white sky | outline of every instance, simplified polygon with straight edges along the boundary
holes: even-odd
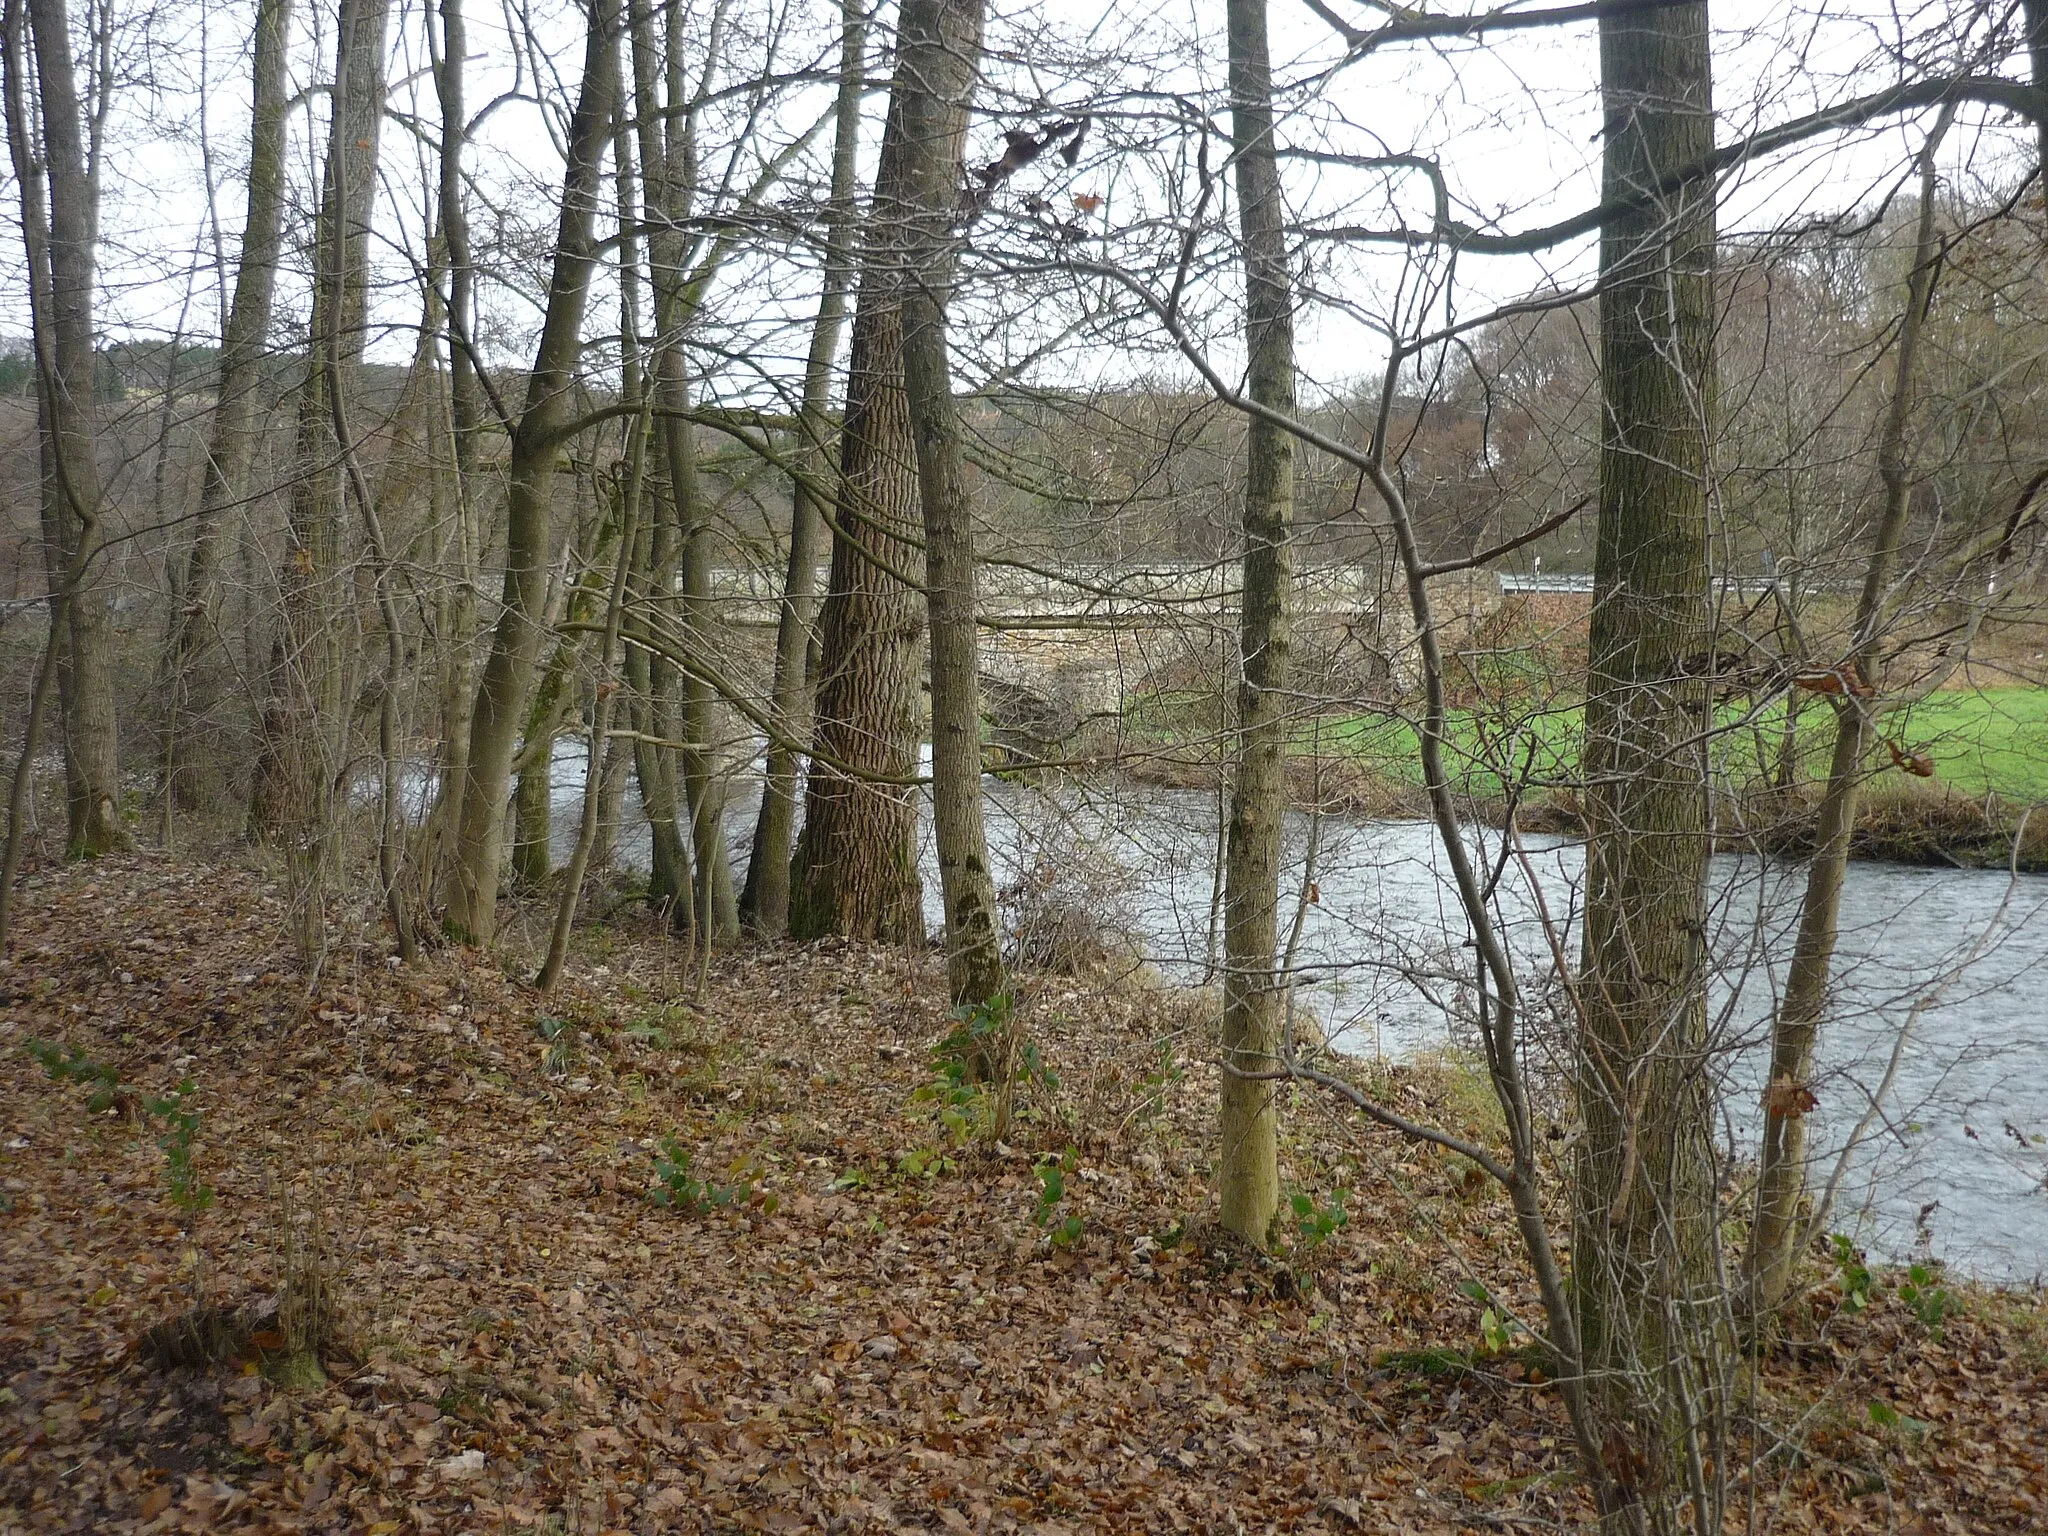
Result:
[[[216,334],[222,291],[205,191],[212,178],[229,262],[240,230],[251,0],[111,0],[122,27],[121,75],[107,157],[100,319],[108,335]],[[1441,157],[1461,216],[1519,230],[1587,207],[1597,195],[1597,57],[1590,25],[1463,44],[1389,49],[1317,87],[1288,93],[1284,142],[1356,152],[1409,151]],[[972,154],[992,157],[1001,129],[1037,111],[1148,89],[1182,92],[1219,111],[1222,7],[1218,0],[1048,0],[1036,9],[1007,8],[991,22],[992,62]],[[581,63],[580,12],[570,0],[535,0],[522,17],[503,1],[470,0],[470,110],[511,91],[481,128],[471,158],[480,200],[471,222],[480,247],[502,234],[539,254],[554,223],[560,117]],[[1746,0],[1715,7],[1716,88],[1723,140],[1898,79],[1898,55],[1914,37],[1962,38],[1944,2],[1902,12],[1864,0],[1789,8]],[[422,0],[398,0],[392,21],[394,121],[386,125],[378,271],[387,286],[376,356],[404,358],[419,309],[409,278],[418,257],[435,119]],[[1870,203],[1900,176],[1925,123],[1897,120],[1747,169],[1728,186],[1722,228],[1730,233]],[[1094,222],[1130,262],[1156,263],[1172,242],[1151,220],[1176,212],[1173,154],[1192,140],[1156,144],[1157,117],[1106,122],[1077,173],[1016,182],[1064,198],[1079,189],[1109,199]],[[1413,324],[1417,271],[1404,255],[1319,249],[1319,277],[1354,313],[1311,305],[1299,324],[1306,385],[1337,388],[1375,370],[1385,348],[1361,315]],[[815,280],[811,265],[764,258],[734,264],[716,338],[774,373],[799,355]],[[1294,165],[1288,187],[1301,215],[1377,225],[1427,213],[1421,177],[1396,182],[1390,203],[1352,173]],[[1548,284],[1583,282],[1591,265],[1590,240],[1533,258],[1463,258],[1456,271],[1456,309],[1466,315]],[[959,329],[969,351],[1015,361],[1072,320],[1041,291],[1033,304],[970,290]],[[735,0],[739,26],[783,28],[778,68],[809,66],[836,58],[837,12],[813,0]],[[1177,370],[1130,330],[1070,340],[1048,375],[1066,385]],[[1956,176],[2009,182],[2030,155],[2030,137],[1966,112],[1947,156]],[[1273,0],[1274,49],[1283,81],[1312,80],[1340,48],[1301,0]],[[538,314],[528,299],[538,266],[486,288],[486,334],[507,362],[519,359]],[[333,0],[299,0],[294,84],[314,85],[331,38]],[[9,237],[0,258],[0,331],[25,333],[16,188],[6,185]],[[294,203],[312,204],[325,107],[315,94],[293,120]],[[1190,290],[1223,357],[1229,357],[1238,279],[1224,266]],[[768,122],[786,140],[827,107],[823,87],[791,93]],[[515,66],[517,30],[544,44],[541,83]],[[879,136],[880,95],[870,99],[867,150]],[[1374,14],[1356,0],[1333,1],[1363,26]],[[1157,99],[1120,95],[1124,106],[1164,113]],[[286,282],[280,303],[297,305],[303,286]],[[614,324],[609,306],[592,314],[596,329]]]

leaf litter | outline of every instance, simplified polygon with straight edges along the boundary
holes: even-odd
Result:
[[[1049,1067],[1002,1145],[963,1144],[941,1112],[931,1050],[952,1028],[932,958],[847,944],[748,946],[715,958],[702,999],[677,946],[631,919],[590,929],[562,986],[543,999],[499,958],[447,947],[402,970],[373,949],[333,956],[313,998],[291,958],[283,898],[248,870],[139,856],[33,876],[0,987],[0,1532],[1099,1532],[1551,1530],[1588,1524],[1559,1402],[1530,1343],[1502,1320],[1535,1316],[1502,1202],[1470,1173],[1304,1099],[1290,1116],[1286,1153],[1302,1222],[1279,1260],[1234,1250],[1205,1214],[1215,1068],[1198,1005],[1140,978],[1026,978],[1022,1016]],[[1817,1270],[1790,1344],[1765,1358],[1747,1395],[1734,1518],[1785,1531],[2048,1530],[2048,1321],[2039,1294],[1972,1292],[1934,1329],[1894,1299],[1846,1309],[1837,1280]],[[192,1169],[216,1193],[203,1210],[169,1200],[164,1150],[132,1104],[190,1079]],[[332,1294],[311,1378],[273,1379],[293,1294]],[[28,1053],[27,1042],[59,1042],[134,1088],[97,1111]],[[1419,1113],[1456,1114],[1455,1088],[1421,1067],[1383,1070],[1375,1086]],[[211,1317],[223,1329],[196,1358],[145,1345]],[[690,1200],[656,1203],[678,1176],[695,1183]]]

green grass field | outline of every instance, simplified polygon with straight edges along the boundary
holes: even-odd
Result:
[[[2011,805],[2048,804],[2048,688],[2009,687],[1938,694],[1912,708],[1883,716],[1881,732],[1905,752],[1929,755],[1936,768],[1935,783],[1970,797],[1994,794]],[[1583,723],[1579,706],[1561,703],[1520,712],[1457,710],[1449,717],[1448,765],[1471,794],[1499,796],[1508,782],[1569,780],[1574,770]],[[1374,714],[1322,722],[1300,736],[1301,750],[1345,751],[1376,773],[1400,782],[1421,783],[1417,733],[1409,721]],[[1739,703],[1723,707],[1716,756],[1733,787],[1767,783],[1778,759],[1787,704],[1779,699],[1755,711]],[[1813,779],[1824,774],[1832,737],[1827,706],[1816,700],[1802,706],[1796,741],[1802,775]]]
[[[1966,794],[1994,793],[2009,803],[2021,805],[2048,803],[2048,688],[2011,687],[1937,694],[1890,723],[1894,736],[1903,736],[1907,744],[1929,750],[1937,767],[1937,779]]]

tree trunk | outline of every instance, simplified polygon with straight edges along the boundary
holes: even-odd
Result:
[[[623,813],[624,791],[629,776],[632,743],[615,732],[609,735],[602,752],[602,793],[598,813],[599,819],[590,860],[592,867],[602,870],[612,868],[618,860],[618,839]]]
[[[446,460],[436,458],[432,468],[441,514],[451,522],[452,565],[439,603],[440,721],[439,797],[429,820],[423,878],[428,891],[440,890],[450,865],[467,777],[467,754],[473,702],[481,532],[476,504],[475,449],[483,415],[476,366],[468,347],[474,332],[475,269],[470,248],[462,181],[462,154],[467,132],[463,62],[468,48],[462,0],[440,0],[440,48],[434,64],[440,115],[438,217],[449,291],[441,316],[447,332],[449,366],[446,405]]]
[[[706,938],[728,940],[738,933],[738,909],[724,832],[725,775],[722,763],[723,707],[711,682],[694,672],[683,679],[685,749],[681,755],[685,797],[691,823],[697,897],[696,917]],[[681,552],[680,582],[686,642],[696,655],[709,655],[714,642],[708,579],[714,539],[699,496],[694,431],[686,422],[676,422],[668,444],[677,526],[684,534]],[[687,408],[688,394],[679,379],[669,392]]]
[[[97,189],[87,163],[64,0],[25,0],[41,108],[42,168],[32,166],[28,109],[19,12],[10,17],[9,69],[15,76],[9,135],[23,198],[44,474],[41,505],[52,626],[62,627],[57,678],[64,726],[67,797],[67,856],[89,858],[127,846],[128,836],[120,818],[118,745],[104,571],[103,489],[95,457],[94,382],[95,361],[94,304]]]
[[[679,830],[679,806],[671,754],[656,744],[672,736],[657,711],[653,675],[656,659],[648,649],[633,643],[629,634],[625,650],[625,671],[631,706],[634,769],[643,810],[650,828],[651,848],[648,900],[680,922],[693,921],[694,906],[688,854]],[[642,552],[635,598],[637,607],[648,607],[650,583],[643,574],[651,563],[652,531],[643,527],[638,541]]]
[[[4,16],[4,54],[0,54],[0,95],[4,95],[5,127],[21,199],[33,324],[40,330],[46,323],[48,284],[48,227],[44,185],[31,143],[27,105],[29,99],[25,17],[21,0],[7,0]],[[76,583],[74,570],[51,584],[49,628],[32,688],[21,743],[10,782],[5,850],[0,856],[0,956],[5,956],[14,908],[14,890],[33,816],[34,769],[46,717],[66,647],[67,611]],[[50,453],[47,431],[45,349],[38,340],[36,381],[40,428],[39,454],[47,482]]]
[[[347,752],[349,717],[344,616],[353,597],[345,518],[343,455],[350,447],[337,439],[335,387],[352,392],[366,339],[369,240],[385,92],[385,42],[390,0],[344,0],[337,24],[335,85],[314,250],[314,288],[307,371],[300,400],[297,473],[292,486],[282,595],[283,631],[265,719],[270,737],[261,759],[274,777],[260,789],[258,831],[283,838],[296,936],[302,956],[313,959],[325,950],[325,901],[338,858],[337,776]]]
[[[648,422],[644,414],[632,419],[626,448],[621,503],[619,544],[607,594],[604,623],[597,654],[579,832],[565,874],[547,954],[534,982],[544,992],[552,988],[564,962],[585,875],[599,839],[605,788],[603,771],[617,682],[611,675],[623,620],[624,599],[634,557],[643,490]],[[641,388],[634,351],[636,339],[630,300],[626,303],[626,402],[641,404]],[[630,175],[620,169],[621,205],[629,202]],[[628,247],[627,270],[633,265]]]
[[[689,849],[680,830],[681,793],[674,742],[679,736],[676,668],[665,655],[632,644],[629,634],[625,669],[632,694],[635,772],[652,843],[648,900],[678,926],[694,930],[696,907]],[[677,434],[689,431],[685,422],[666,415],[656,426],[667,479],[648,488],[650,502],[629,589],[639,623],[657,625],[672,636],[681,628],[675,591],[679,553],[676,481],[680,453]],[[635,107],[633,118],[641,169],[640,204],[647,210],[668,210],[671,196],[668,166],[672,145],[680,154],[691,125],[671,121],[664,112],[662,56],[650,0],[635,0],[628,15]],[[666,221],[649,220],[648,251],[655,320],[651,363],[654,404],[668,410],[685,410],[677,335],[683,245],[677,230]],[[671,99],[681,94],[670,71]]]
[[[1602,1513],[1614,1528],[1661,1527],[1685,1493],[1687,1419],[1701,1423],[1717,1286],[1711,1262],[1711,1126],[1705,1066],[1705,881],[1708,857],[1707,688],[1698,658],[1709,653],[1708,441],[1714,413],[1713,184],[1704,180],[1612,215],[1602,231],[1600,307],[1604,423],[1583,761],[1588,839],[1577,1091],[1583,1130],[1575,1168],[1574,1282],[1591,1390],[1607,1430],[1618,1504]],[[1605,132],[1603,195],[1611,204],[1638,197],[1671,167],[1701,163],[1714,148],[1706,5],[1696,3],[1602,17],[1600,31]]]
[[[224,764],[213,689],[197,666],[216,622],[214,600],[222,519],[242,503],[257,437],[253,428],[266,357],[280,247],[285,185],[286,69],[291,0],[259,0],[253,44],[253,115],[247,208],[234,289],[222,334],[215,406],[203,472],[200,501],[183,578],[183,599],[174,616],[164,661],[163,792],[174,808],[195,804],[209,765]]]
[[[1224,909],[1223,1063],[1218,1178],[1222,1222],[1241,1237],[1263,1248],[1279,1208],[1275,1085],[1238,1076],[1277,1068],[1284,991],[1276,974],[1277,918],[1292,646],[1290,541],[1294,486],[1293,439],[1273,422],[1257,416],[1247,420],[1238,742],[1227,838]],[[1245,319],[1249,395],[1256,404],[1291,413],[1295,398],[1291,291],[1283,199],[1277,174],[1266,0],[1229,0],[1227,12],[1232,133],[1247,288]]]
[[[908,88],[900,59],[878,166],[854,319],[831,568],[822,614],[822,646],[805,820],[793,864],[790,928],[801,939],[834,934],[917,946],[924,936],[912,779],[918,764],[918,679],[924,607],[914,582],[922,579],[914,445],[902,377],[901,322],[906,278],[904,245],[914,147],[907,143],[901,106]]]
[[[842,4],[842,48],[830,201],[826,218],[823,286],[806,362],[795,459],[804,472],[792,484],[790,548],[779,614],[771,715],[789,744],[806,741],[811,727],[811,656],[816,620],[816,567],[823,531],[818,497],[829,471],[827,448],[832,377],[853,270],[852,239],[867,19],[856,0]],[[771,738],[766,750],[766,770],[740,910],[744,922],[763,935],[779,935],[788,927],[791,853],[800,758],[794,747]]]
[[[563,197],[545,318],[522,410],[511,437],[508,472],[507,548],[502,607],[475,698],[456,858],[447,890],[446,925],[467,943],[488,944],[494,936],[503,824],[511,765],[540,643],[552,531],[551,496],[563,429],[573,415],[575,371],[581,352],[581,329],[596,261],[594,226],[616,90],[616,4],[598,0],[590,13],[582,83],[570,125]]]
[[[708,654],[710,607],[708,587],[713,531],[702,516],[683,337],[717,257],[694,269],[679,232],[692,220],[697,187],[696,138],[701,97],[716,72],[717,48],[703,61],[699,95],[686,106],[680,11],[670,7],[666,52],[666,112],[660,109],[652,13],[644,6],[633,11],[632,42],[646,205],[660,214],[648,240],[656,332],[650,360],[666,478],[667,516],[656,516],[654,616],[695,654]],[[694,900],[675,907],[677,921],[721,937],[737,933],[738,915],[723,829],[724,781],[718,754],[723,712],[712,686],[697,674],[680,678],[680,711],[676,667],[663,655],[649,656],[653,714],[663,738],[686,743],[680,754],[663,744],[652,747],[655,771],[669,778],[672,800],[678,776],[690,822]]]
[[[552,749],[555,734],[551,726],[542,738],[527,740],[529,749],[546,743],[516,775],[513,801],[514,819],[510,879],[513,886],[530,891],[544,885],[552,871]]]
[[[903,365],[907,400],[915,443],[926,547],[932,714],[934,820],[944,908],[951,996],[956,1005],[983,1005],[1001,994],[1004,984],[994,890],[983,823],[979,672],[973,513],[950,369],[946,316],[957,251],[952,227],[959,211],[969,106],[981,54],[984,0],[908,0],[902,11],[897,84],[907,152],[904,174],[910,273],[903,309]]]
[[[547,622],[560,633],[532,691],[515,761],[514,818],[511,883],[530,890],[544,884],[552,873],[553,760],[555,744],[574,705],[588,625],[599,616],[608,587],[609,566],[627,514],[623,491],[613,490],[582,539],[581,573],[558,594]]]
[[[1850,689],[1835,705],[1835,738],[1794,949],[1774,1028],[1755,1216],[1744,1264],[1747,1312],[1765,1324],[1783,1303],[1811,1228],[1802,1211],[1806,1188],[1806,1094],[1832,971],[1844,875],[1875,723],[1870,700]],[[1851,664],[1858,687],[1873,696],[1880,688],[1886,598],[1896,572],[1910,507],[1908,431],[1914,406],[1915,372],[1938,260],[1935,157],[1946,115],[1922,152],[1919,213],[1891,394],[1877,447],[1884,497],[1857,608]]]
[[[330,355],[328,362],[328,394],[334,430],[348,482],[363,518],[373,598],[384,635],[384,665],[378,684],[379,827],[378,862],[380,883],[401,961],[410,962],[416,955],[415,934],[403,878],[405,821],[401,776],[400,691],[404,684],[406,646],[394,582],[394,565],[377,494],[364,473],[347,407],[350,392],[338,359]],[[430,334],[431,320],[422,326],[421,347],[411,376],[416,383],[426,377],[425,337]]]
[[[481,533],[476,504],[476,446],[483,415],[476,364],[468,348],[474,335],[475,274],[463,197],[462,156],[467,134],[464,76],[467,42],[462,0],[440,0],[440,47],[433,65],[441,120],[438,154],[438,220],[449,291],[442,315],[448,341],[447,459],[436,457],[430,469],[438,495],[437,518],[448,518],[453,562],[439,602],[440,730],[439,794],[429,825],[422,880],[429,891],[439,889],[448,870],[461,815],[473,701]]]

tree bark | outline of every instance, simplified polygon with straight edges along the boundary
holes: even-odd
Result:
[[[10,19],[9,70],[16,74],[8,128],[23,200],[43,462],[42,519],[52,625],[61,629],[57,678],[65,738],[67,856],[89,858],[128,846],[128,836],[119,814],[119,764],[110,639],[102,563],[104,492],[95,457],[94,332],[97,190],[87,160],[64,0],[25,0],[41,108],[42,167],[33,167],[29,122],[19,14]]]
[[[652,843],[648,900],[680,928],[695,930],[696,904],[690,845],[683,839],[679,819],[683,801],[675,747],[680,731],[676,666],[665,656],[633,644],[629,633],[626,671],[632,692],[635,772]],[[671,104],[681,93],[675,60],[666,72],[651,0],[635,0],[629,10],[628,26],[636,110],[633,115],[641,173],[639,205],[650,212],[668,212],[671,194],[668,164],[672,152],[686,159],[692,124],[669,119],[662,90],[666,79]],[[651,507],[635,562],[631,595],[641,621],[674,633],[682,628],[676,592],[679,556],[678,472],[687,449],[677,434],[689,431],[687,424],[665,415],[656,427],[665,479],[647,488]],[[648,219],[648,255],[655,320],[650,383],[656,404],[666,410],[685,410],[678,335],[683,241],[670,221]],[[637,283],[628,283],[627,303],[637,299]]]
[[[653,669],[659,659],[643,645],[636,645],[630,632],[626,640],[624,669],[631,707],[633,761],[644,815],[650,827],[651,849],[648,900],[685,927],[694,921],[693,883],[690,876],[689,852],[681,836],[673,754],[656,743],[672,738],[672,717],[658,711]],[[645,611],[652,606],[653,581],[648,573],[660,567],[653,553],[653,530],[643,527],[638,537],[639,551],[633,595],[634,605]]]
[[[611,674],[620,635],[626,591],[634,556],[642,498],[648,423],[644,415],[632,419],[625,456],[618,546],[609,585],[597,660],[586,759],[586,771],[578,834],[565,874],[547,954],[534,980],[543,993],[551,989],[564,963],[582,886],[599,838],[605,784],[604,765],[617,684]],[[631,356],[635,341],[630,311],[625,336],[628,351],[627,400],[637,404],[641,396],[637,365]],[[631,178],[621,171],[622,196]]]
[[[1844,876],[1875,723],[1872,697],[1880,690],[1886,599],[1898,566],[1912,495],[1907,437],[1915,402],[1916,368],[1938,262],[1935,154],[1948,119],[1945,115],[1920,156],[1920,204],[1891,392],[1878,444],[1878,467],[1884,494],[1857,608],[1850,665],[1858,685],[1835,702],[1835,735],[1795,944],[1774,1028],[1754,1221],[1742,1271],[1748,1290],[1744,1311],[1762,1326],[1777,1312],[1788,1291],[1810,1228],[1802,1212],[1806,1190],[1806,1095],[1832,972]]]
[[[1705,881],[1708,858],[1708,689],[1696,658],[1710,651],[1708,523],[1709,436],[1714,417],[1714,185],[1702,179],[1672,196],[1614,215],[1602,230],[1600,316],[1604,424],[1583,762],[1588,833],[1577,1093],[1583,1129],[1575,1167],[1574,1283],[1590,1386],[1607,1431],[1618,1502],[1602,1515],[1619,1530],[1667,1520],[1685,1493],[1686,1451],[1682,1393],[1699,1394],[1718,1288],[1711,1262],[1711,1126],[1705,1066]],[[1639,192],[1673,167],[1700,163],[1714,148],[1707,6],[1696,3],[1602,17],[1600,33],[1605,139],[1603,194],[1611,203]]]
[[[956,1006],[988,1004],[1005,989],[993,885],[981,809],[982,752],[973,514],[951,374],[946,319],[957,255],[953,226],[959,212],[969,107],[981,55],[985,0],[906,0],[901,15],[897,87],[905,143],[909,278],[903,302],[903,371],[916,453],[926,550],[926,598],[929,623],[935,832],[944,906],[950,990]]]
[[[423,875],[428,890],[439,888],[451,862],[465,788],[472,709],[481,534],[476,505],[476,447],[483,416],[476,365],[469,349],[474,333],[475,273],[463,196],[462,162],[467,133],[464,81],[467,42],[462,0],[440,0],[440,47],[433,65],[441,120],[438,154],[438,219],[449,293],[442,314],[448,341],[447,458],[432,464],[442,512],[452,523],[453,567],[438,606],[440,641],[440,793],[430,821]]]
[[[915,452],[902,376],[902,306],[906,283],[905,246],[914,148],[907,141],[902,105],[908,88],[899,36],[897,72],[877,170],[854,319],[831,568],[822,614],[822,641],[813,755],[807,780],[805,820],[792,867],[790,929],[800,939],[833,934],[913,945],[923,943],[924,926],[916,855],[916,794],[903,780],[914,776],[918,760],[918,678],[925,605],[909,579],[922,576]]]
[[[345,517],[344,458],[353,448],[337,437],[337,387],[344,409],[366,344],[369,241],[385,95],[386,31],[391,0],[344,0],[337,22],[335,85],[314,250],[314,287],[307,370],[299,402],[298,471],[292,486],[282,597],[281,649],[274,663],[262,764],[269,769],[252,808],[257,831],[283,839],[296,938],[302,955],[312,960],[325,950],[325,902],[338,858],[337,777],[347,752],[349,717],[344,616],[353,595]]]
[[[591,866],[600,869],[610,869],[619,857],[617,841],[623,813],[624,791],[630,772],[632,742],[613,732],[605,744],[602,756],[602,790],[596,839],[590,857]],[[615,705],[613,719],[618,715]]]
[[[531,891],[545,884],[552,871],[552,751],[555,729],[552,709],[550,723],[541,738],[526,737],[526,744],[532,748],[544,740],[546,744],[517,774],[514,783],[510,883],[516,888]]]
[[[183,599],[174,616],[164,662],[163,791],[172,806],[196,804],[198,784],[208,778],[198,757],[217,764],[225,754],[201,744],[217,736],[214,691],[197,666],[216,621],[214,606],[221,521],[243,502],[257,436],[253,426],[264,369],[280,250],[285,184],[286,66],[292,0],[259,0],[253,43],[253,106],[247,206],[233,293],[222,334],[216,396],[198,508],[183,578]]]
[[[351,392],[339,358],[331,353],[327,360],[327,394],[335,437],[348,483],[363,517],[373,596],[384,633],[384,669],[378,685],[380,796],[378,863],[380,882],[401,961],[410,962],[416,955],[415,935],[402,876],[404,837],[399,697],[404,677],[405,639],[395,591],[393,562],[379,502],[362,467],[347,407]],[[414,378],[423,377],[423,368],[416,362]]]
[[[695,915],[704,939],[730,940],[739,930],[738,909],[724,832],[725,775],[720,757],[724,710],[711,682],[698,672],[683,678],[683,788],[691,825],[697,899]],[[709,579],[714,537],[699,494],[694,429],[686,422],[671,419],[668,453],[677,529],[683,534],[679,569],[685,639],[693,654],[709,655],[714,642]],[[679,377],[670,381],[667,395],[687,410],[689,397],[685,382]]]
[[[1292,639],[1290,542],[1294,492],[1293,438],[1264,416],[1247,421],[1246,483],[1242,512],[1243,551],[1237,749],[1227,834],[1224,907],[1224,989],[1218,1181],[1223,1225],[1263,1248],[1279,1208],[1275,1085],[1238,1075],[1277,1070],[1284,992],[1275,969]],[[1266,0],[1229,0],[1227,16],[1232,133],[1246,278],[1245,328],[1250,399],[1289,414],[1295,403],[1291,283],[1276,152]]]
[[[623,491],[598,491],[606,500],[577,542],[583,550],[570,561],[583,567],[574,581],[558,584],[547,622],[559,634],[532,690],[514,764],[515,773],[511,884],[531,890],[545,883],[553,872],[552,847],[553,763],[555,744],[574,708],[588,625],[602,612],[614,550],[627,517]]]
[[[521,412],[511,436],[508,472],[507,549],[502,608],[475,697],[455,863],[448,884],[445,922],[451,933],[469,943],[488,945],[494,936],[504,817],[510,771],[540,643],[552,530],[551,497],[562,431],[573,416],[575,372],[581,354],[581,329],[596,262],[594,226],[616,95],[616,0],[596,0],[589,15],[582,83],[569,127],[568,158],[546,313]]]
[[[44,186],[31,143],[27,105],[29,99],[25,17],[21,0],[7,0],[0,44],[0,96],[4,96],[6,131],[20,194],[33,323],[45,324],[48,288],[48,225]],[[51,589],[49,627],[31,693],[20,746],[9,787],[6,843],[0,858],[0,957],[5,955],[14,909],[15,888],[33,814],[34,769],[45,719],[66,648],[67,608],[77,584],[75,570],[67,570]],[[50,460],[43,374],[45,351],[39,343],[36,350],[41,463],[47,468]]]
[[[827,448],[832,377],[853,271],[853,225],[867,19],[857,0],[843,0],[842,47],[830,197],[826,218],[822,290],[806,361],[796,460],[805,473],[792,483],[790,547],[778,620],[772,713],[788,743],[800,743],[810,735],[812,698],[811,657],[815,635],[817,560],[824,530],[817,490],[828,474]],[[766,750],[766,770],[740,910],[742,919],[757,932],[774,937],[787,929],[790,897],[790,864],[800,757],[795,748],[771,737]]]
[[[683,337],[721,256],[713,253],[698,266],[679,233],[694,216],[698,179],[697,134],[703,97],[716,74],[720,50],[715,42],[702,63],[698,89],[687,105],[680,9],[669,7],[665,53],[666,112],[660,112],[651,11],[642,6],[633,16],[633,55],[646,205],[660,215],[648,240],[655,323],[651,368],[666,476],[667,515],[655,519],[655,615],[697,655],[711,646],[709,568],[713,550],[712,531],[698,495],[696,450]],[[669,776],[671,800],[679,784],[690,824],[694,877],[687,883],[694,900],[677,903],[674,916],[693,931],[728,938],[738,931],[738,912],[723,829],[725,786],[719,751],[723,711],[714,689],[699,674],[677,678],[673,664],[657,653],[649,658],[654,718],[665,725],[661,736],[685,742],[681,751],[654,746],[657,771]]]

